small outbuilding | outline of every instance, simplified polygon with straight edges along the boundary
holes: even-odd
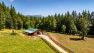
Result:
[[[38,35],[42,34],[42,30],[38,29],[31,28],[27,30],[24,30],[24,33],[28,35]]]

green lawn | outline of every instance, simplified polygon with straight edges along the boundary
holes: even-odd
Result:
[[[54,53],[56,52],[52,50],[44,41],[39,38],[34,38],[25,36],[21,36],[20,32],[21,33],[23,32],[19,30],[15,30],[17,33],[17,35],[9,35],[11,34],[11,30],[5,29],[7,30],[1,31],[0,32],[0,53]],[[24,34],[23,33],[23,35],[24,35]]]
[[[85,37],[85,41],[83,40],[71,40],[73,39],[71,38],[76,39],[81,37],[73,35],[68,35],[56,33],[50,33],[48,34],[55,38],[57,39],[55,40],[58,40],[62,45],[71,50],[75,52],[73,53],[94,53],[94,38],[91,38]]]

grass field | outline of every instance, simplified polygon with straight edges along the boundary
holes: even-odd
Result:
[[[94,53],[94,38],[89,38],[85,37],[85,41],[83,40],[79,40],[80,37],[78,36],[72,35],[68,35],[56,33],[49,33],[49,35],[53,36],[55,38],[60,41],[61,44],[72,51],[74,51],[74,53]]]
[[[13,30],[9,30],[8,29],[0,31],[0,53],[55,53],[55,51],[54,51],[43,41],[39,38],[31,38],[33,37],[21,36],[23,35],[21,30],[15,30],[17,34],[18,35],[10,35],[12,31]]]

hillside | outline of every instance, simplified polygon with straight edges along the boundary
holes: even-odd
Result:
[[[52,50],[44,41],[39,38],[35,37],[37,38],[32,37],[24,36],[21,35],[25,35],[21,33],[23,32],[20,30],[15,30],[17,34],[18,35],[11,35],[11,32],[12,30],[5,29],[5,30],[0,31],[0,53],[54,53],[56,52]]]

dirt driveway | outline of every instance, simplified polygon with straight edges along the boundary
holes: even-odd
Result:
[[[44,39],[49,43],[60,52],[63,53],[68,53],[66,51],[53,42],[48,36],[44,35],[40,35],[38,36]]]

